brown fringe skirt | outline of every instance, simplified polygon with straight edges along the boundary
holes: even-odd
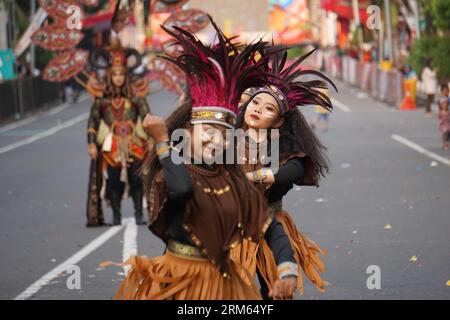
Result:
[[[125,300],[240,300],[257,300],[262,299],[254,282],[249,282],[250,277],[242,278],[239,274],[245,274],[245,270],[234,271],[230,279],[224,278],[217,269],[208,259],[178,255],[166,250],[165,255],[151,258],[143,256],[133,256],[123,265],[130,265],[131,267],[126,277],[121,284],[114,299]],[[241,268],[239,265],[234,267]]]
[[[298,266],[298,288],[302,295],[304,291],[302,273],[312,282],[319,291],[325,291],[325,286],[330,284],[323,280],[319,274],[325,270],[325,266],[319,255],[327,255],[326,251],[322,249],[314,242],[298,231],[291,217],[285,210],[276,212],[275,217],[282,225],[289,239],[294,252],[294,257]],[[264,281],[270,291],[278,278],[276,261],[270,248],[264,238],[258,245],[246,240],[231,251],[232,260],[241,265],[255,277],[257,268]],[[256,249],[257,254],[254,253]]]

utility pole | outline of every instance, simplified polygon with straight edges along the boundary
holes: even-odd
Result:
[[[385,18],[386,28],[389,47],[389,62],[393,62],[394,57],[393,52],[392,30],[391,24],[390,5],[390,1],[388,0],[384,0]]]
[[[32,75],[34,74],[35,66],[35,46],[31,41],[30,52],[30,67]],[[36,13],[36,0],[30,0],[30,21],[33,21],[34,16]]]
[[[421,34],[420,35],[420,30],[419,13],[419,9],[418,5],[417,0],[410,0],[409,2],[413,12],[415,21],[416,29],[416,37],[419,38],[420,38]]]
[[[358,53],[360,56],[360,51],[362,47],[363,40],[363,36],[361,26],[359,11],[358,0],[352,0],[353,14],[354,21],[355,25],[355,31],[358,38]]]

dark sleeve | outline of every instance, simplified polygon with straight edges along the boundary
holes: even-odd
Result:
[[[96,99],[93,104],[91,108],[90,115],[88,120],[87,133],[87,138],[88,144],[95,144],[96,142],[96,137],[100,122],[101,119],[100,108],[101,103],[100,99]]]
[[[296,157],[291,159],[284,165],[280,167],[278,171],[274,176],[274,184],[279,184],[286,185],[293,184],[304,179],[305,173],[303,162],[300,158]]]
[[[138,107],[138,113],[142,120],[144,119],[146,115],[150,113],[150,108],[145,98],[141,98],[137,100],[136,103]]]
[[[183,164],[174,164],[170,156],[160,160],[160,162],[163,168],[164,176],[165,181],[168,192],[168,198],[174,201],[183,203],[190,199],[193,195],[194,191],[191,180],[186,168]]]
[[[272,251],[276,261],[277,265],[279,265],[284,262],[291,262],[296,263],[293,250],[288,237],[285,232],[280,222],[275,219],[273,219],[266,232],[264,237]]]

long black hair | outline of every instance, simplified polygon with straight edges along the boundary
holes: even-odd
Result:
[[[279,150],[280,160],[284,159],[293,154],[301,152],[305,153],[315,165],[315,179],[318,184],[320,178],[325,176],[330,170],[329,159],[326,154],[327,149],[315,134],[299,109],[295,108],[286,112],[281,116],[284,120],[282,125],[278,128],[280,133],[279,142]],[[247,107],[254,97],[254,96],[243,105],[237,119],[236,128],[241,128],[246,129],[247,125],[245,123],[244,118]]]

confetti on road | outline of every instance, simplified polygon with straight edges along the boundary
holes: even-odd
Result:
[[[323,198],[318,198],[314,200],[319,203],[325,202],[329,201],[327,199]]]
[[[389,230],[387,229],[392,229],[392,226],[389,224],[388,224],[384,226],[384,229]]]
[[[51,259],[51,261],[55,263],[56,261],[56,259]]]
[[[342,163],[341,166],[341,168],[345,168],[344,169],[352,167],[351,166],[351,164],[349,163]]]
[[[414,262],[416,262],[418,259],[416,255],[415,255],[411,256],[411,258],[409,260],[409,261]]]
[[[431,161],[430,164],[431,167],[435,167],[439,165],[438,164],[436,161]]]
[[[353,234],[357,234],[359,232],[357,230],[353,230],[352,232]]]
[[[450,286],[450,281],[449,279],[446,283],[447,286]]]

